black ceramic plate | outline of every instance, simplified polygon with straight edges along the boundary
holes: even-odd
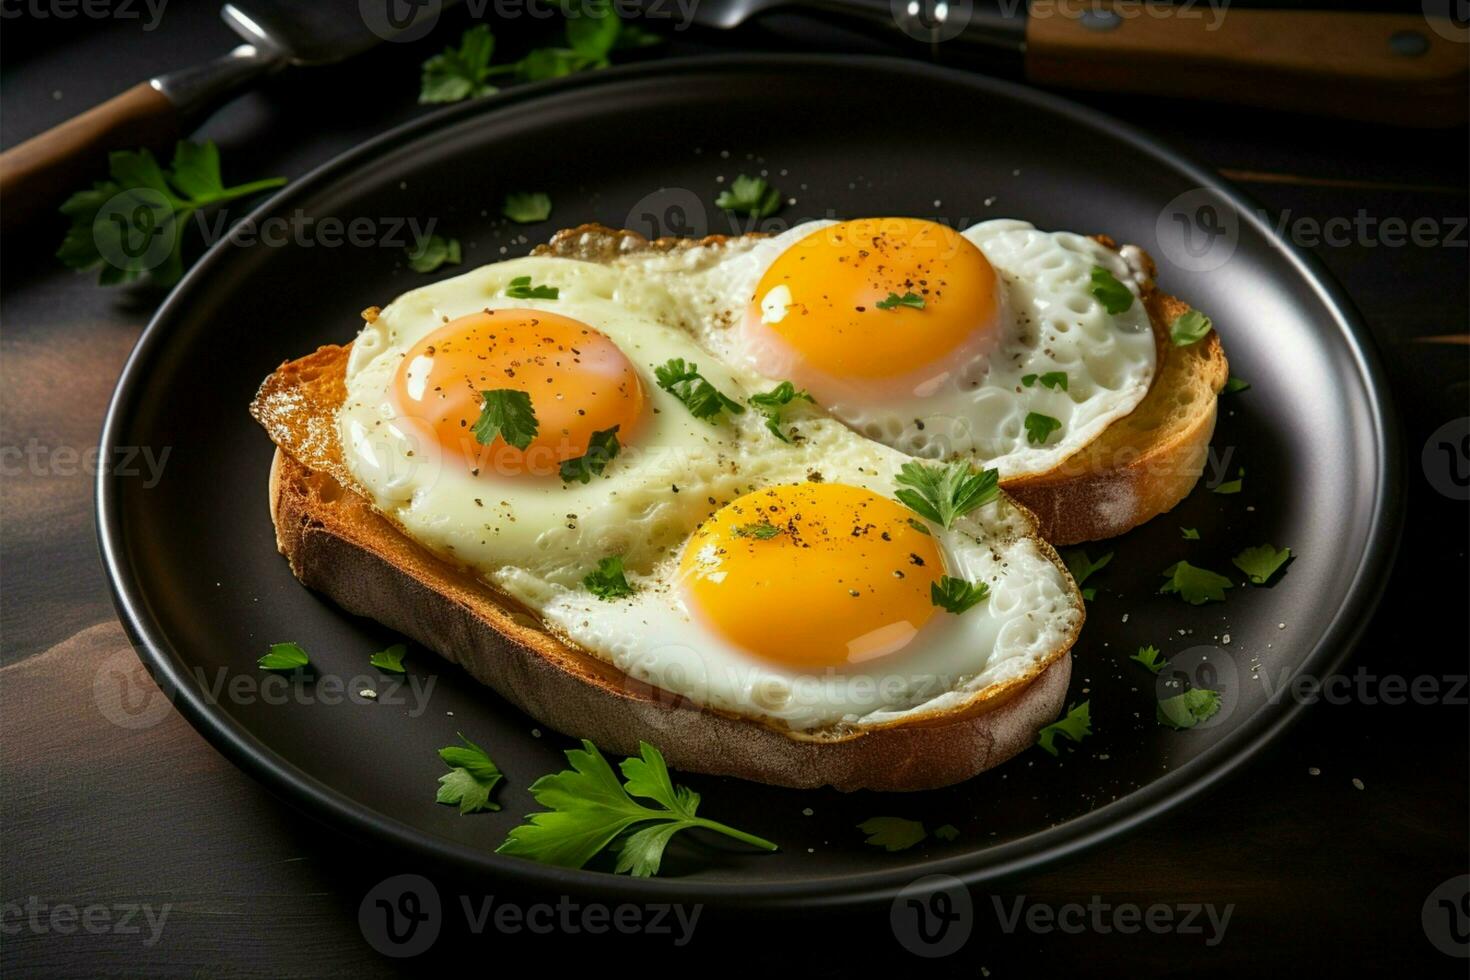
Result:
[[[563,890],[769,904],[881,897],[924,874],[943,872],[976,882],[1097,844],[1201,791],[1284,730],[1293,699],[1272,697],[1295,673],[1324,674],[1346,653],[1371,610],[1392,552],[1398,465],[1383,382],[1354,313],[1321,270],[1276,236],[1243,197],[1139,132],[1090,110],[1008,84],[904,61],[791,57],[673,62],[602,72],[459,106],[383,136],[291,184],[200,261],[160,310],[125,368],[103,435],[104,450],[136,445],[171,451],[160,483],[108,472],[99,479],[99,529],[119,609],[154,676],[218,749],[294,803],[345,828],[501,878]],[[557,229],[592,220],[666,235],[747,230],[711,203],[738,172],[767,174],[792,202],[766,228],[812,217],[913,214],[960,225],[1003,215],[1141,244],[1159,259],[1161,284],[1212,314],[1248,391],[1223,397],[1208,484],[1246,472],[1239,494],[1214,494],[1204,483],[1173,512],[1122,538],[1087,550],[1115,558],[1087,584],[1098,589],[1076,654],[1070,701],[1090,699],[1095,735],[1056,759],[1036,749],[961,786],[916,795],[805,793],[691,774],[710,814],[781,843],[777,855],[750,854],[706,841],[677,841],[656,880],[554,869],[492,853],[508,829],[536,807],[525,789],[535,777],[560,769],[569,739],[548,731],[428,652],[413,650],[409,675],[429,692],[425,706],[367,667],[367,655],[396,639],[371,621],[350,617],[298,585],[276,551],[265,504],[271,445],[245,409],[260,380],[283,360],[353,336],[361,309],[436,278],[407,270],[401,248],[246,241],[272,217],[316,227],[325,220],[423,218],[465,243],[464,268],[523,253]],[[434,802],[440,748],[459,730],[488,748],[507,775],[501,812],[464,817]],[[1192,682],[1224,691],[1224,710],[1196,731],[1171,732],[1155,722],[1155,677],[1126,657],[1143,644],[1157,645]],[[371,681],[379,701],[333,695],[319,682],[288,698],[260,691],[255,659],[280,639],[303,643],[324,676]],[[892,854],[865,844],[855,825],[876,814],[957,826],[960,836]],[[1196,607],[1158,593],[1163,568],[1182,558],[1234,579],[1228,601]],[[1229,562],[1241,548],[1269,541],[1298,555],[1274,585],[1251,587]],[[497,215],[505,192],[544,189],[556,204],[549,222],[509,226]],[[245,694],[211,694],[238,676]]]

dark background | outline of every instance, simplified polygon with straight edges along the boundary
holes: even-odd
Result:
[[[41,472],[8,463],[0,488],[0,834],[0,903],[173,906],[156,945],[143,933],[33,931],[6,909],[0,964],[11,975],[379,975],[400,966],[372,951],[357,926],[358,903],[384,877],[414,868],[375,845],[343,838],[280,803],[217,755],[178,715],[136,732],[107,721],[92,690],[99,672],[125,645],[95,552],[91,475],[61,461],[95,446],[106,402],[124,358],[159,300],[156,292],[104,290],[51,258],[64,225],[0,241],[0,447],[45,446],[55,464]],[[960,953],[922,962],[893,941],[887,906],[762,920],[705,909],[691,944],[678,949],[666,937],[468,936],[453,927],[410,969],[506,969],[530,952],[534,971],[555,970],[589,954],[618,972],[659,964],[673,951],[684,969],[847,974],[853,965],[988,975],[1289,973],[1361,969],[1464,976],[1463,964],[1435,950],[1421,925],[1421,908],[1435,886],[1470,869],[1466,701],[1462,685],[1455,703],[1391,704],[1359,695],[1311,708],[1288,734],[1218,790],[1121,841],[994,890],[1003,902],[1043,903],[1234,904],[1224,941],[1208,947],[1202,935],[1001,933],[988,894],[976,894],[976,930]],[[1087,97],[1083,100],[1141,126],[1235,181],[1289,228],[1336,218],[1432,218],[1445,240],[1436,246],[1389,246],[1368,234],[1341,245],[1308,245],[1346,288],[1378,342],[1402,419],[1408,506],[1402,546],[1379,615],[1343,672],[1438,678],[1443,692],[1467,673],[1467,506],[1436,491],[1420,454],[1432,432],[1467,412],[1467,132],[1409,131],[1135,97]],[[171,0],[156,31],[128,19],[7,19],[0,23],[0,146],[9,147],[144,78],[225,51],[234,41],[209,4]],[[424,42],[385,46],[346,67],[281,76],[222,110],[200,132],[220,144],[227,178],[300,174],[361,140],[430,110],[416,105],[419,63],[455,38],[463,21],[449,14]],[[785,17],[729,37],[690,30],[642,57],[735,50],[905,50]],[[430,870],[441,894],[508,897],[494,883]],[[532,40],[513,26],[496,32],[506,49]]]

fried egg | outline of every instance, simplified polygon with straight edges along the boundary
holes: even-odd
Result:
[[[654,319],[631,298],[627,271],[568,259],[536,257],[500,262],[408,293],[367,319],[351,350],[337,429],[347,469],[371,504],[415,541],[526,606],[548,631],[644,682],[703,706],[807,734],[918,718],[979,699],[1035,676],[1067,651],[1082,621],[1081,598],[1049,548],[1035,538],[1032,519],[1002,494],[947,526],[925,520],[894,498],[908,455],[873,441],[817,408],[791,404],[802,438],[786,442],[756,407],[746,374],[723,366],[686,331]],[[934,592],[947,577],[988,589],[987,597],[958,614],[940,606]],[[723,399],[717,412],[695,414],[693,386],[671,383],[667,368],[676,361]],[[601,560],[618,557],[628,590],[594,588]],[[619,447],[589,473],[580,465],[610,434]],[[508,407],[523,403],[535,417],[534,433],[509,416]]]
[[[1148,392],[1156,367],[1155,337],[1139,294],[1143,278],[1118,253],[1082,235],[1043,231],[1019,220],[988,220],[962,232],[912,217],[806,222],[770,239],[742,239],[671,252],[641,252],[617,259],[631,304],[663,322],[686,330],[726,364],[766,383],[786,379],[809,392],[826,411],[869,438],[925,459],[972,459],[1008,478],[1049,471],[1094,439],[1113,421],[1130,413]],[[1131,299],[1126,309],[1111,314],[1095,292],[1097,270],[1117,281]]]

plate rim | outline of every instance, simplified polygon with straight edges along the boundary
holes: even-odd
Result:
[[[145,667],[175,707],[211,745],[273,793],[309,815],[369,839],[382,840],[437,867],[492,875],[511,884],[602,898],[699,901],[726,908],[788,909],[817,901],[832,908],[891,899],[916,879],[936,874],[954,877],[969,887],[1045,867],[1136,830],[1145,823],[1197,797],[1235,773],[1298,718],[1306,705],[1292,698],[1266,704],[1225,739],[1170,772],[1086,814],[984,851],[897,865],[890,869],[821,876],[794,881],[723,881],[692,878],[640,878],[539,864],[441,838],[381,813],[311,777],[201,695],[160,625],[147,614],[146,588],[130,570],[123,534],[122,483],[102,467],[95,478],[95,519],[99,550],[117,616]],[[1397,414],[1376,345],[1352,302],[1322,263],[1271,229],[1253,200],[1223,178],[1153,135],[1100,110],[1014,82],[895,56],[811,54],[729,54],[675,58],[631,64],[524,86],[438,110],[400,124],[317,165],[258,204],[226,236],[207,250],[159,305],[125,361],[106,411],[99,445],[105,454],[124,432],[143,388],[142,369],[168,337],[168,322],[216,267],[229,261],[227,251],[239,232],[292,198],[329,187],[341,172],[354,169],[382,149],[414,141],[473,118],[582,88],[691,72],[741,73],[825,68],[901,74],[979,89],[988,96],[1028,104],[1073,124],[1101,130],[1156,157],[1236,207],[1239,219],[1254,226],[1313,291],[1342,338],[1362,385],[1378,469],[1365,548],[1332,620],[1300,663],[1299,672],[1331,673],[1349,656],[1374,616],[1396,554],[1403,509],[1402,468]]]

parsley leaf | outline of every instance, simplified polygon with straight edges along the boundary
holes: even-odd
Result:
[[[964,580],[944,575],[939,581],[931,584],[931,598],[932,604],[956,615],[962,614],[988,597],[989,593],[988,584],[982,582],[973,584]]]
[[[257,667],[268,670],[281,670],[286,671],[298,669],[309,665],[309,657],[305,650],[297,644],[292,642],[271,644],[269,653],[259,658],[257,662]]]
[[[399,643],[393,645],[382,651],[373,653],[370,658],[370,665],[385,671],[397,673],[406,673],[402,662],[407,650],[406,644]]]
[[[1264,544],[1245,549],[1232,559],[1232,563],[1248,576],[1249,580],[1255,585],[1264,585],[1292,556],[1289,548],[1284,548],[1278,551],[1270,544]]]
[[[775,214],[781,208],[781,196],[779,191],[764,179],[741,174],[732,181],[730,187],[721,191],[715,202],[717,207],[736,213],[744,213],[752,217],[761,218]]]
[[[933,833],[935,837],[943,841],[950,842],[956,840],[960,835],[960,831],[953,824],[945,824],[935,829]]]
[[[1054,743],[1057,736],[1062,736],[1073,742],[1080,742],[1092,733],[1090,726],[1090,700],[1070,707],[1067,716],[1039,730],[1037,743],[1041,748],[1054,756],[1059,756],[1059,751]]]
[[[621,556],[610,556],[599,560],[596,570],[587,574],[583,579],[583,585],[598,598],[605,601],[630,596],[636,591],[625,577]]]
[[[437,235],[430,235],[417,241],[412,248],[406,249],[409,267],[415,272],[426,273],[434,271],[444,264],[459,264],[461,260],[461,247],[458,240]]]
[[[452,770],[439,778],[440,787],[436,795],[436,802],[449,805],[457,805],[461,815],[487,810],[491,811],[500,810],[500,805],[489,800],[490,794],[494,787],[503,777],[497,766],[481,748],[460,733],[456,733],[465,745],[445,747],[437,750],[441,758]]]
[[[1028,374],[1023,376],[1021,380],[1024,387],[1033,387],[1038,381],[1048,389],[1067,391],[1069,384],[1069,377],[1065,372],[1056,371],[1040,374]]]
[[[698,827],[718,832],[769,851],[776,850],[776,844],[695,814],[701,797],[687,787],[674,787],[660,751],[645,742],[640,743],[641,757],[626,758],[620,766],[626,782],[622,783],[592,741],[583,740],[581,748],[565,752],[572,769],[539,778],[529,791],[548,810],[531,814],[527,822],[513,829],[496,851],[562,867],[579,868],[614,842],[619,846],[615,872],[645,877],[657,874],[665,846],[681,830]],[[633,798],[652,800],[658,807],[646,806]],[[624,834],[638,824],[649,824],[630,834]]]
[[[186,220],[198,210],[283,185],[287,178],[279,177],[228,187],[222,181],[218,149],[213,142],[178,141],[169,169],[163,169],[148,150],[110,152],[108,181],[95,182],[91,188],[72,194],[58,209],[72,222],[55,256],[67,267],[81,271],[99,269],[98,282],[103,285],[129,283],[147,276],[158,286],[172,285],[183,273],[182,243]]]
[[[1224,590],[1233,587],[1229,579],[1211,571],[1194,566],[1183,560],[1170,566],[1162,573],[1167,580],[1160,590],[1160,594],[1177,594],[1185,601],[1193,605],[1201,605],[1209,601],[1225,601]]]
[[[876,302],[875,306],[882,310],[892,310],[901,306],[922,310],[925,306],[925,300],[920,296],[910,291],[901,296],[895,292],[890,292],[886,299]]]
[[[1127,658],[1140,664],[1152,672],[1157,674],[1162,667],[1166,665],[1167,661],[1161,658],[1158,649],[1152,646],[1139,647],[1138,652]]]
[[[1109,314],[1116,315],[1126,311],[1132,306],[1135,298],[1132,292],[1106,269],[1101,266],[1094,266],[1091,271],[1091,292],[1102,304]]]
[[[1215,715],[1220,710],[1222,699],[1219,692],[1203,688],[1192,688],[1183,694],[1160,700],[1156,708],[1156,719],[1159,724],[1179,730],[1189,729]]]
[[[543,284],[534,286],[530,275],[512,278],[504,293],[508,298],[525,299],[547,299],[554,300],[559,298],[559,288]]]
[[[1080,589],[1084,599],[1090,601],[1096,598],[1096,588],[1081,588],[1092,574],[1107,566],[1115,554],[1111,552],[1106,553],[1094,563],[1089,558],[1084,549],[1073,549],[1061,555],[1068,569]]]
[[[895,491],[896,498],[921,516],[948,529],[956,519],[998,498],[1000,494],[997,469],[987,469],[976,473],[967,462],[954,461],[947,464],[926,464],[911,462],[903,464],[894,482],[905,488]]]
[[[1182,537],[1186,540],[1200,540],[1199,532],[1194,528],[1187,528],[1181,527]]]
[[[656,380],[659,387],[680,400],[696,418],[714,421],[721,411],[728,411],[733,414],[742,414],[746,408],[718,391],[698,373],[698,364],[686,363],[683,359],[673,358],[655,369]]]
[[[520,450],[525,450],[538,433],[538,424],[529,393],[513,389],[482,390],[483,405],[481,415],[472,428],[476,441],[483,445],[489,445],[499,436],[508,444]]]
[[[1238,469],[1238,476],[1235,480],[1218,483],[1212,490],[1213,493],[1225,495],[1236,494],[1241,491],[1243,484],[1244,468]]]
[[[592,477],[602,475],[609,462],[617,456],[621,448],[616,434],[620,426],[615,425],[609,429],[593,432],[587,453],[579,457],[563,461],[560,466],[560,474],[563,481],[568,483],[575,481],[584,484],[588,483]]]
[[[494,93],[496,88],[486,82],[492,73],[490,63],[494,48],[494,39],[488,25],[480,24],[463,32],[458,48],[452,47],[424,62],[422,68],[419,100],[421,104],[447,103]]]
[[[790,381],[783,381],[770,391],[752,395],[746,400],[765,416],[767,428],[782,441],[787,442],[791,441],[780,427],[784,408],[797,399],[813,402],[811,396],[804,390],[797,390]]]
[[[858,825],[858,829],[868,835],[864,843],[881,847],[890,852],[903,851],[916,845],[927,837],[927,832],[921,822],[898,817],[873,817]]]
[[[782,533],[782,529],[768,521],[760,521],[762,522],[739,525],[732,530],[736,537],[748,537],[760,540],[769,540]]]
[[[548,195],[541,192],[507,194],[502,209],[502,215],[517,223],[526,224],[544,221],[550,216],[552,204]]]
[[[610,0],[581,0],[580,3],[567,4],[566,36],[569,47],[591,67],[604,67],[608,65],[608,56],[615,46],[622,28],[622,23],[612,8]]]
[[[1062,424],[1060,420],[1037,412],[1029,412],[1024,420],[1028,444],[1045,444],[1051,433],[1061,428]]]
[[[1245,391],[1251,388],[1250,383],[1240,378],[1230,375],[1223,389],[1223,393],[1227,394],[1231,394]]]
[[[1181,314],[1174,319],[1170,327],[1170,336],[1175,347],[1189,346],[1203,339],[1214,328],[1211,319],[1199,311],[1191,309]]]

